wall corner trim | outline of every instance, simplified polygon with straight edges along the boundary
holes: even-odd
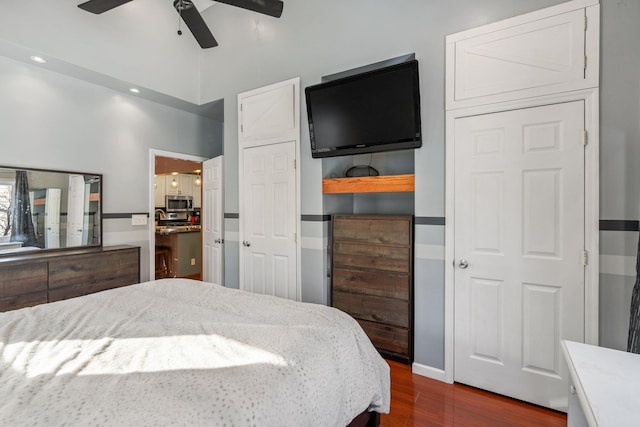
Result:
[[[452,383],[452,381],[448,381],[444,370],[435,368],[425,365],[413,362],[412,367],[412,373],[429,378],[440,381],[448,383]]]

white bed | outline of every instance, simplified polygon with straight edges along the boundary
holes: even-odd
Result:
[[[0,423],[7,426],[28,425],[99,425],[304,426],[345,426],[364,410],[387,413],[390,405],[389,368],[356,322],[349,316],[333,308],[253,294],[187,279],[163,279],[58,302],[0,314]]]

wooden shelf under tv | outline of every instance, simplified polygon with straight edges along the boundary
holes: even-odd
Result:
[[[415,174],[404,174],[402,175],[370,176],[346,178],[337,178],[323,179],[322,186],[323,194],[352,193],[373,192],[413,192],[415,188]]]

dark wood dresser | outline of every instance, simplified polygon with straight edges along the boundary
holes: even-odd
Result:
[[[34,252],[0,258],[0,312],[76,297],[108,289],[140,283],[140,248],[135,246],[111,246],[98,248],[40,253]]]
[[[406,215],[332,215],[332,268],[331,305],[353,316],[360,324],[375,346],[384,357],[406,363],[413,362],[413,217]]]

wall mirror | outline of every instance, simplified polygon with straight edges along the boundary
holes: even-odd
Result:
[[[102,175],[70,172],[0,166],[0,256],[22,252],[98,246],[102,245],[102,205]]]

